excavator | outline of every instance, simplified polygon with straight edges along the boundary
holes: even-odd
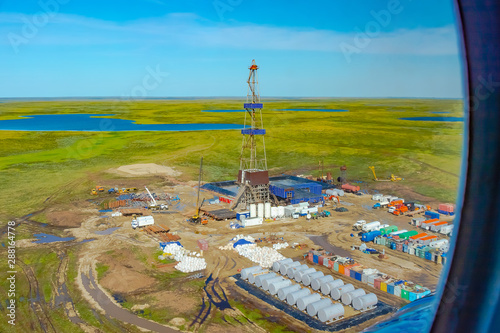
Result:
[[[205,225],[209,222],[206,218],[202,218],[200,215],[201,209],[205,201],[205,198],[199,206],[199,199],[201,186],[202,168],[203,161],[203,157],[202,156],[200,163],[199,181],[198,184],[197,200],[196,204],[197,208],[197,213],[191,217],[189,218],[189,222],[193,223],[194,224],[200,224]]]
[[[102,186],[96,186],[96,188],[91,190],[91,194],[94,195],[98,195],[96,194],[100,193],[104,192],[104,187]]]
[[[393,174],[390,175],[392,176],[388,179],[379,179],[376,175],[375,171],[375,167],[373,166],[369,166],[369,167],[372,171],[374,176],[374,180],[377,181],[399,181],[404,180],[403,178],[396,176]]]

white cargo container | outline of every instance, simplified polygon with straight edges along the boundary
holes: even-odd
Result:
[[[286,279],[278,275],[278,277],[267,279],[263,280],[262,283],[262,289],[267,291],[272,283],[274,283],[279,281],[283,281]]]
[[[257,217],[253,218],[245,218],[245,219],[241,221],[243,226],[243,227],[247,227],[259,225],[262,225],[263,221],[263,218],[261,217]]]
[[[302,277],[302,284],[305,286],[309,286],[314,279],[324,276],[324,273],[320,271],[318,271],[306,275]]]
[[[348,284],[340,287],[334,288],[331,291],[331,297],[335,300],[339,300],[344,293],[352,291],[355,289],[353,285],[352,284]]]
[[[321,292],[325,295],[330,295],[332,289],[335,288],[340,287],[344,285],[344,282],[340,279],[335,279],[337,280],[327,282],[322,284],[321,288]]]
[[[308,305],[321,299],[321,297],[319,294],[315,293],[308,295],[297,300],[296,305],[297,303],[297,308],[302,311],[306,310],[306,309]]]
[[[257,208],[256,204],[250,204],[250,218],[254,218],[257,217]]]
[[[334,319],[338,319],[343,316],[344,316],[344,307],[340,304],[333,304],[333,305],[323,308],[318,311],[318,317],[320,321],[324,323],[330,321]]]
[[[282,218],[285,217],[285,207],[283,206],[278,206],[277,209],[278,207],[278,212],[277,216],[278,218]]]
[[[271,272],[269,273],[257,276],[255,279],[255,284],[257,287],[261,287],[264,280],[272,278],[277,277],[277,274],[273,272]]]
[[[271,218],[273,218],[273,219],[278,217],[278,207],[271,207]]]
[[[322,299],[312,303],[308,304],[306,308],[307,313],[311,316],[316,316],[319,310],[321,309],[332,305],[332,303],[331,299],[325,298]]]
[[[272,283],[269,287],[269,291],[271,295],[276,295],[280,289],[290,286],[293,283],[289,280],[285,279],[285,280]]]
[[[310,291],[308,288],[303,288],[299,290],[288,294],[286,300],[287,298],[287,303],[291,305],[295,305],[298,299],[302,298],[312,293]]]
[[[257,216],[261,218],[264,218],[264,203],[258,203],[257,206]]]
[[[424,222],[426,219],[422,217],[417,217],[419,218],[412,218],[411,223],[414,226],[420,227],[423,221]]]
[[[255,272],[263,269],[262,268],[261,266],[252,266],[254,267],[245,268],[241,270],[241,277],[243,280],[247,280],[250,273]]]
[[[277,295],[279,299],[283,301],[287,298],[288,294],[297,291],[301,289],[301,288],[299,284],[296,284],[292,285],[279,289]]]
[[[443,227],[442,227],[439,232],[440,233],[445,235],[449,235],[451,236],[454,226],[455,225],[447,225]]]
[[[372,195],[372,200],[377,201],[379,201],[383,196],[383,195],[379,193],[377,194]]]
[[[377,304],[378,300],[376,295],[372,293],[362,296],[358,297],[354,299],[353,298],[352,304],[353,308],[358,311],[363,310],[365,310],[374,306]]]
[[[131,225],[133,229],[136,229],[138,227],[143,227],[151,225],[154,225],[154,220],[153,216],[140,216],[132,220]]]
[[[296,271],[294,274],[294,278],[298,283],[302,282],[302,278],[306,275],[312,273],[316,271],[314,268],[308,268],[304,270]]]
[[[271,204],[270,202],[266,202],[264,205],[264,218],[268,219],[271,218]]]
[[[351,305],[352,301],[356,298],[362,296],[366,294],[365,290],[361,289],[356,289],[352,291],[345,293],[341,296],[341,300],[344,305]]]
[[[380,222],[378,221],[373,221],[375,222],[366,223],[366,224],[362,226],[362,230],[366,232],[370,232],[375,230],[379,230],[377,228],[381,227],[380,226]]]
[[[287,276],[292,279],[295,275],[295,272],[298,270],[304,270],[310,268],[305,264],[303,264],[303,265],[291,267],[288,268],[287,272]]]
[[[441,239],[439,240],[435,240],[437,241],[430,242],[428,246],[438,249],[443,248],[447,248],[449,245],[449,243],[447,239]]]
[[[334,280],[333,276],[329,275],[324,276],[320,277],[319,277],[311,281],[311,288],[316,291],[319,290],[320,290],[322,283],[331,282]]]

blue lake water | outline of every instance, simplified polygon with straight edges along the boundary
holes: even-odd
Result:
[[[38,234],[34,234],[34,235],[37,239],[38,240],[32,242],[35,243],[39,243],[37,244],[45,243],[49,243],[63,241],[70,241],[75,239],[75,237],[60,237],[48,234],[42,233]]]
[[[23,116],[18,119],[6,120],[0,120],[0,130],[31,131],[190,131],[213,130],[223,130],[242,129],[243,125],[233,124],[221,124],[217,123],[213,124],[196,123],[184,124],[138,124],[134,121],[115,118],[96,118],[96,116],[103,117],[114,116],[111,114],[59,114],[57,115],[43,115]]]
[[[462,117],[410,117],[406,118],[398,118],[401,120],[420,121],[429,121],[448,122],[460,122],[464,121],[464,118]]]

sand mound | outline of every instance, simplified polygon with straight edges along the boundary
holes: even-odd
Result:
[[[119,173],[120,175],[132,177],[135,176],[160,175],[175,177],[181,175],[181,172],[177,171],[170,167],[164,166],[159,165],[154,163],[148,163],[146,164],[136,164],[121,166],[119,168],[110,170],[112,172]]]

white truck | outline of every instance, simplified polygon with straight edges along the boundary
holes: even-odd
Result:
[[[366,223],[366,221],[364,220],[360,220],[358,221],[353,225],[353,229],[356,230],[362,230],[362,228]]]
[[[143,227],[151,225],[154,225],[154,220],[153,216],[140,216],[138,217],[133,219],[131,223],[132,228],[135,229],[138,227]]]
[[[362,226],[362,231],[367,232],[376,231],[374,230],[379,230],[380,226],[380,222],[378,221],[373,221],[375,222],[366,223],[366,224]]]

